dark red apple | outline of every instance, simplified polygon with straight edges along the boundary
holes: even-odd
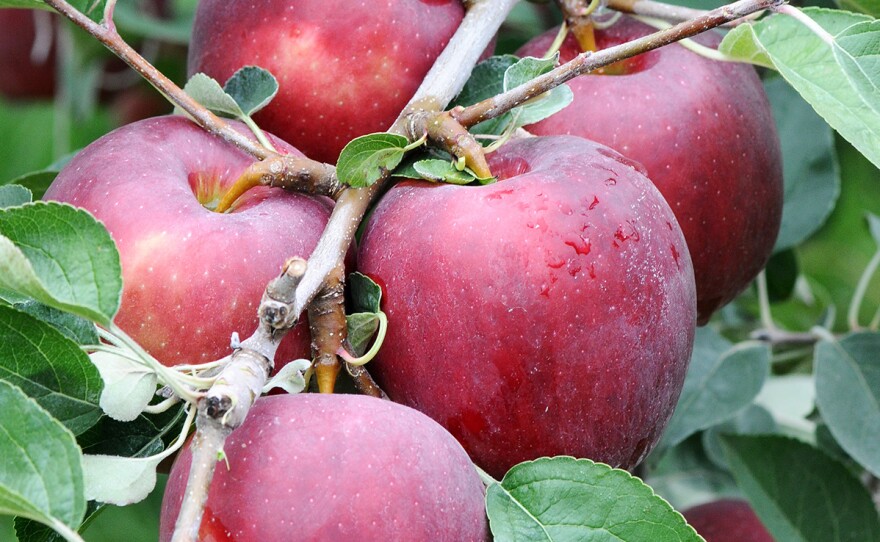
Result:
[[[344,145],[356,136],[387,130],[407,103],[463,18],[464,10],[460,0],[399,0],[354,2],[335,0],[268,0],[255,4],[249,0],[201,0],[197,10],[189,53],[189,73],[203,72],[223,82],[244,65],[258,65],[272,72],[280,83],[279,93],[270,105],[255,117],[260,125],[296,146],[311,158],[334,163]]]
[[[392,188],[376,207],[362,239],[358,268],[381,284],[390,327],[377,359],[370,363],[370,371],[393,399],[427,413],[457,437],[476,463],[497,477],[515,464],[542,456],[575,455],[630,469],[642,460],[659,439],[680,394],[693,343],[696,307],[692,265],[684,240],[673,214],[657,190],[629,160],[607,148],[581,138],[564,136],[513,140],[491,155],[488,162],[500,182],[475,188],[407,181]]]
[[[292,540],[477,542],[487,539],[483,484],[461,446],[444,429],[422,414],[399,404],[363,396],[306,394],[265,397],[256,403],[245,423],[230,436],[224,447],[229,465],[228,471],[220,462],[213,479],[199,535],[199,541],[260,542]],[[160,528],[160,541],[170,541],[192,460],[188,447],[178,458],[170,474],[163,501]]]
[[[49,12],[26,9],[13,9],[5,8],[0,10],[0,26],[3,30],[0,34],[0,95],[11,99],[30,98],[49,98],[54,94],[55,84],[55,48],[57,20],[55,15]]]
[[[231,332],[238,331],[244,339],[256,328],[256,311],[267,282],[279,273],[284,260],[294,255],[309,256],[329,216],[329,204],[324,200],[267,187],[255,188],[239,199],[230,212],[222,214],[209,210],[254,159],[183,118],[167,116],[145,120],[117,129],[85,148],[62,170],[44,197],[87,209],[106,225],[120,252],[124,283],[122,305],[114,321],[164,364],[196,363],[214,360],[228,352]],[[276,359],[280,362],[309,355],[307,326],[299,325],[285,339]],[[284,153],[299,153],[275,137],[272,142]]]
[[[781,219],[783,188],[780,144],[767,98],[754,68],[748,65],[710,60],[675,44],[636,57],[605,70],[605,75],[593,74],[579,77],[569,83],[575,98],[571,106],[542,122],[526,127],[535,134],[572,134],[598,141],[641,163],[673,209],[681,225],[694,262],[698,299],[698,321],[705,324],[713,312],[737,296],[766,264],[774,245]],[[615,26],[595,32],[600,50],[651,33],[651,28],[624,16]],[[517,52],[521,55],[543,56],[556,34],[555,29],[531,41]],[[561,60],[568,60],[581,51],[571,36],[561,48]],[[704,45],[718,45],[719,37],[712,33],[695,38]]]
[[[761,522],[747,501],[736,499],[723,499],[693,507],[683,512],[688,523],[708,542],[774,542],[773,538]]]

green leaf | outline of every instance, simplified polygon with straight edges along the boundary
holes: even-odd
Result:
[[[348,277],[349,290],[352,301],[353,312],[361,312],[376,313],[380,312],[381,308],[382,289],[378,284],[369,277],[359,272],[353,272]]]
[[[0,208],[19,206],[31,202],[33,198],[32,192],[24,186],[11,184],[9,185],[0,186]]]
[[[880,539],[880,520],[869,493],[855,476],[846,467],[805,443],[787,437],[769,436],[738,436],[728,435],[721,438],[728,462],[737,481],[765,526],[776,540],[791,542],[862,542]]]
[[[408,143],[406,138],[399,135],[387,133],[375,133],[359,137],[348,143],[343,149],[337,162],[337,175],[341,183],[358,188],[366,187],[373,184],[382,176],[383,172],[393,170],[401,161],[404,155],[404,149]]]
[[[5,289],[28,297],[55,308],[73,313],[104,325],[109,324],[119,307],[122,285],[120,260],[112,239],[104,227],[85,211],[75,209],[69,205],[50,202],[37,202],[23,206],[0,210],[0,290]]]
[[[104,387],[100,396],[100,406],[107,415],[116,420],[125,422],[134,420],[140,415],[153,398],[156,391],[158,379],[157,374],[150,369],[132,360],[114,353],[104,352],[94,352],[89,357],[99,372],[104,383]]]
[[[697,541],[702,539],[685,522],[683,517],[639,479],[624,471],[588,460],[568,457],[540,458],[516,465],[506,474],[501,482],[490,485],[487,491],[487,512],[495,542],[520,541],[555,541],[615,540],[636,542]]]
[[[218,114],[237,118],[244,116],[244,112],[233,97],[226,93],[216,80],[203,73],[196,73],[189,79],[183,90],[191,97],[205,107]]]
[[[380,326],[380,320],[376,313],[354,313],[356,314],[346,315],[347,329],[347,338],[355,356],[362,356],[367,350],[371,343],[372,338],[378,330]]]
[[[517,63],[520,59],[513,55],[503,55],[499,56],[493,56],[481,62],[474,67],[470,77],[462,90],[452,103],[453,106],[469,106],[503,92],[503,86],[504,76],[508,68]]]
[[[820,341],[815,350],[816,399],[821,414],[833,436],[845,451],[873,474],[880,476],[880,356],[880,333],[863,332],[849,335],[838,342]]]
[[[777,253],[798,245],[821,227],[833,210],[840,192],[840,174],[832,129],[798,94],[795,90],[780,77],[775,77],[765,82],[765,88],[771,103],[782,146],[784,178],[784,201],[782,222],[774,249]]]
[[[472,133],[501,135],[513,123],[514,127],[519,127],[537,122],[554,114],[570,104],[573,99],[573,94],[567,85],[560,85],[554,89],[523,104],[494,119],[482,122],[471,129]],[[512,89],[552,70],[558,62],[558,54],[548,59],[542,59],[531,57],[526,57],[508,65],[504,71],[498,91],[486,97],[491,97],[498,93]],[[490,67],[493,74],[497,74],[497,69],[508,61],[506,56]],[[493,86],[484,81],[483,86],[486,90],[495,89],[498,85]],[[484,73],[481,77],[488,77],[489,73]]]
[[[776,69],[826,121],[875,165],[880,166],[880,107],[875,98],[865,94],[869,87],[877,84],[877,73],[866,73],[851,62],[840,63],[842,58],[853,54],[836,40],[842,37],[851,49],[854,44],[845,40],[860,40],[846,31],[852,26],[872,20],[867,16],[839,11],[816,8],[806,8],[802,11],[825,30],[826,34],[821,36],[791,16],[778,14],[749,25],[741,25],[730,32],[723,40],[719,50],[730,56]]]
[[[702,443],[707,456],[713,463],[725,469],[729,469],[719,437],[726,434],[743,435],[755,435],[776,433],[777,427],[773,417],[765,408],[752,404],[740,412],[733,418],[722,423],[709,428],[702,433]]]
[[[658,446],[659,450],[667,449],[682,441],[691,434],[728,419],[749,404],[759,392],[769,372],[770,352],[766,344],[751,342],[745,342],[733,345],[710,328],[704,327],[697,330],[694,349],[682,392],[674,413]]]
[[[858,23],[847,28],[835,36],[836,40],[833,50],[835,57],[851,80],[853,84],[864,100],[874,108],[875,112],[880,113],[880,59],[880,21],[873,20]]]
[[[875,17],[880,17],[880,1],[876,0],[837,0],[837,4],[843,9],[855,12],[862,13]]]
[[[67,337],[81,345],[94,345],[99,344],[99,339],[95,325],[91,322],[85,319],[63,311],[58,310],[35,301],[29,300],[13,304],[15,309],[28,314],[51,325]]]
[[[460,171],[449,160],[433,159],[419,160],[412,165],[414,169],[422,179],[437,182],[459,185],[465,185],[476,180],[476,176],[467,169]]]
[[[245,115],[252,115],[266,106],[277,94],[279,87],[277,80],[270,72],[257,66],[245,66],[234,73],[225,84],[223,89],[225,93],[233,98]]]
[[[73,531],[78,527],[85,513],[86,505],[81,463],[81,453],[72,434],[18,388],[4,381],[0,381],[0,431],[4,436],[0,441],[0,507],[0,513],[26,517],[57,528],[65,526]]]
[[[0,306],[0,378],[17,386],[75,434],[82,433],[94,425],[102,415],[98,404],[102,386],[101,378],[87,356],[76,344],[53,327],[13,308]]]

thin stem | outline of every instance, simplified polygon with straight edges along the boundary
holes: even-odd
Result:
[[[794,18],[807,27],[822,40],[828,44],[833,44],[835,40],[834,36],[827,31],[814,20],[799,9],[793,6],[787,5],[780,5],[772,8],[778,13],[787,15]]]
[[[762,326],[768,330],[775,331],[777,327],[772,318],[772,314],[770,305],[768,288],[766,276],[766,273],[763,269],[758,275],[756,279],[758,294],[760,317],[762,324]]]
[[[148,81],[170,101],[182,109],[199,125],[210,133],[217,135],[258,159],[264,159],[276,154],[235,130],[227,123],[194,100],[166,76],[159,71],[134,49],[121,39],[110,19],[103,24],[97,23],[78,11],[65,0],[44,0],[47,4],[93,36]]]
[[[495,479],[485,471],[481,468],[475,464],[473,465],[476,470],[481,480],[486,487],[500,483]]]
[[[857,330],[861,328],[858,321],[861,307],[870,282],[877,269],[880,264],[880,251],[877,251],[868,264],[862,274],[858,282],[851,301],[848,312],[848,322],[851,330]]]
[[[145,408],[143,412],[149,414],[156,414],[161,413],[166,411],[179,402],[180,402],[180,398],[174,395],[154,405],[150,405]]]

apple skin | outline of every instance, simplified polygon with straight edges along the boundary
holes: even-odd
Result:
[[[391,402],[364,396],[302,394],[265,397],[256,402],[245,423],[231,434],[224,447],[229,464],[228,471],[221,462],[215,472],[199,534],[200,542],[254,542],[292,540],[349,541],[379,541],[412,540],[462,542],[487,540],[483,484],[461,446],[443,428],[419,412]],[[169,542],[183,497],[192,457],[188,447],[177,458],[166,487],[160,520],[160,541]]]
[[[244,340],[257,326],[257,308],[268,281],[280,273],[283,262],[291,256],[309,257],[328,219],[330,206],[325,200],[263,186],[248,191],[227,214],[212,213],[199,202],[219,198],[254,159],[180,116],[165,116],[145,120],[119,128],[86,147],[62,170],[45,194],[45,199],[66,202],[89,211],[106,225],[120,252],[124,286],[122,301],[115,322],[165,365],[213,361],[229,353],[230,335],[236,330]],[[285,337],[278,350],[276,367],[296,357],[310,357],[307,325],[300,324]],[[280,152],[301,154],[279,139],[270,138]],[[241,124],[235,123],[236,129],[249,134]]]
[[[391,398],[429,414],[456,437],[478,465],[497,478],[515,464],[542,456],[573,455],[628,469],[638,464],[657,442],[677,403],[692,348],[696,308],[693,272],[685,241],[672,213],[658,191],[629,160],[609,149],[576,136],[516,139],[489,156],[489,164],[500,181],[480,188],[405,181],[391,189],[376,207],[361,240],[357,268],[381,284],[390,328],[377,358],[370,363],[370,371]]]
[[[55,33],[57,26],[56,16],[51,12],[26,9],[2,8],[0,12],[0,27],[4,30],[0,35],[0,95],[10,99],[35,98],[52,98],[55,88]],[[37,20],[45,23],[46,35],[40,34],[40,39],[49,40],[45,56],[41,58],[32,58],[32,51],[37,35]]]
[[[332,0],[263,0],[257,8],[251,0],[199,0],[189,52],[189,73],[203,72],[223,83],[238,69],[247,65],[257,65],[274,73],[280,85],[279,93],[269,105],[254,117],[260,125],[294,145],[313,159],[334,163],[345,144],[359,135],[387,130],[410,99],[463,18],[464,8],[459,0],[388,0],[384,2]]]
[[[697,287],[699,324],[706,324],[712,313],[736,297],[765,266],[774,245],[781,221],[783,194],[781,149],[771,109],[757,73],[750,65],[712,61],[675,44],[645,54],[624,63],[624,75],[584,75],[569,82],[575,98],[570,107],[526,129],[538,135],[572,134],[582,136],[609,146],[644,165],[651,180],[657,185],[677,216],[693,258]],[[597,43],[600,49],[641,37],[655,30],[625,16],[608,30],[596,30]],[[516,54],[527,56],[543,56],[556,34],[555,29],[526,43]],[[571,35],[560,50],[563,62],[581,52]],[[696,37],[699,43],[716,47],[721,38],[714,33]]]
[[[708,542],[774,542],[773,538],[757,516],[747,501],[739,499],[722,499],[690,508],[682,513],[690,525]]]

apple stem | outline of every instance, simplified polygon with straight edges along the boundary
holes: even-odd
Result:
[[[583,0],[555,0],[563,14],[564,19],[572,34],[579,44],[581,51],[594,51],[598,50],[591,15],[600,5],[600,0],[591,0],[587,6]]]
[[[318,388],[320,393],[333,393],[336,380],[341,369],[341,363],[336,354],[341,347],[347,333],[347,324],[345,316],[344,299],[344,265],[340,264],[334,269],[325,282],[325,286],[308,306],[308,316],[312,341],[312,351]]]
[[[448,152],[455,157],[464,161],[464,166],[470,168],[478,178],[488,178],[493,176],[486,160],[484,148],[467,129],[457,122],[451,112],[414,111],[408,118],[413,127],[425,127],[427,138],[436,146]]]
[[[469,127],[483,121],[495,118],[515,107],[578,76],[627,58],[673,43],[759,11],[776,8],[785,0],[741,0],[705,13],[695,18],[635,40],[595,52],[586,51],[568,62],[547,73],[506,92],[457,111],[454,116],[464,126]]]

